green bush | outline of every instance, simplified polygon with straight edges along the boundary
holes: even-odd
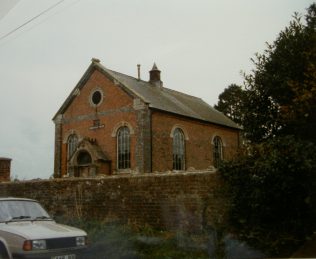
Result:
[[[298,245],[315,230],[315,185],[316,163],[316,149],[314,144],[296,139],[292,135],[273,139],[261,144],[254,145],[242,155],[232,162],[226,162],[221,165],[220,172],[226,184],[226,190],[230,195],[230,223],[240,238],[247,241],[251,245],[268,252],[273,255],[281,254]]]

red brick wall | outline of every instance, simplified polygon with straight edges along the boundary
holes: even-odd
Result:
[[[74,131],[79,138],[85,138],[96,139],[98,144],[112,162],[111,165],[112,170],[117,169],[117,138],[112,136],[113,131],[120,122],[127,122],[132,128],[135,134],[131,134],[131,169],[142,172],[161,171],[172,170],[172,139],[170,136],[173,126],[180,125],[187,137],[186,143],[186,169],[192,167],[196,169],[205,169],[213,165],[212,140],[216,135],[222,138],[224,146],[224,159],[229,159],[236,152],[238,145],[238,132],[233,129],[199,121],[154,110],[149,111],[147,106],[140,109],[134,109],[134,97],[129,94],[99,71],[95,70],[78,93],[68,108],[63,116],[61,130],[62,134],[61,157],[61,177],[67,173],[67,137]],[[101,89],[103,93],[103,102],[97,107],[93,107],[90,102],[92,92],[97,89]],[[104,127],[92,130],[93,121],[97,118]],[[57,177],[60,175],[55,173]]]
[[[10,181],[10,173],[11,163],[11,159],[4,158],[0,158],[0,182],[5,181]]]
[[[196,169],[205,169],[212,165],[213,165],[212,142],[212,138],[217,135],[221,137],[224,147],[224,159],[230,159],[237,151],[239,140],[239,133],[235,130],[228,128],[207,123],[205,123],[183,117],[177,117],[173,115],[157,111],[152,112],[152,154],[153,160],[152,165],[153,171],[159,171],[172,170],[172,144],[171,131],[175,125],[179,125],[188,139],[185,143],[186,149],[186,169],[193,167]]]
[[[105,221],[118,220],[123,223],[133,223],[139,225],[148,225],[164,229],[189,231],[200,230],[205,224],[213,225],[220,221],[225,222],[225,210],[227,203],[224,197],[217,191],[221,184],[216,173],[204,172],[169,173],[155,174],[122,175],[110,176],[102,179],[92,178],[86,179],[82,178],[62,179],[5,183],[0,183],[0,197],[10,196],[32,198],[40,201],[53,217],[76,218],[80,217],[87,220],[98,220]]]
[[[136,114],[133,108],[133,99],[125,92],[112,82],[99,71],[95,70],[81,91],[68,108],[64,115],[64,122],[62,128],[63,135],[62,156],[62,174],[65,175],[67,168],[67,137],[73,129],[81,138],[85,137],[89,138],[96,139],[98,144],[105,152],[111,161],[112,161],[111,168],[116,169],[117,158],[116,155],[116,138],[112,136],[112,131],[118,123],[125,121],[129,123],[136,132]],[[104,95],[102,104],[96,108],[91,106],[89,102],[91,93],[97,88],[102,89]],[[135,153],[136,137],[134,133],[131,137],[131,169],[135,168]],[[91,130],[90,127],[93,126],[93,121],[95,118],[99,119],[101,125],[104,124],[103,128]],[[96,118],[96,110],[100,114]]]

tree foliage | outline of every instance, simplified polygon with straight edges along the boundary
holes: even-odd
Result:
[[[316,229],[315,219],[316,210],[316,135],[314,131],[316,127],[316,2],[309,7],[303,24],[299,15],[295,14],[288,27],[283,30],[272,44],[268,44],[267,48],[263,54],[257,54],[253,60],[255,67],[251,74],[245,76],[245,89],[243,94],[241,124],[244,129],[244,134],[250,144],[244,152],[235,161],[222,163],[220,170],[221,174],[227,185],[231,199],[230,216],[230,222],[239,235],[255,246],[271,252],[272,256],[281,252],[282,248],[301,242]],[[225,96],[228,101],[234,99]],[[229,94],[236,95],[232,90]]]
[[[253,142],[258,143],[267,139],[275,136],[292,134],[316,142],[316,134],[313,132],[316,125],[316,21],[316,4],[312,4],[309,8],[306,17],[306,25],[303,24],[299,15],[295,14],[293,19],[288,27],[283,30],[272,44],[268,44],[267,48],[263,54],[257,54],[253,60],[255,67],[251,74],[245,76],[246,97],[244,103],[245,112],[242,123],[245,130],[246,137]]]
[[[224,92],[219,95],[219,100],[217,104],[214,108],[222,112],[223,113],[235,122],[240,125],[241,125],[243,118],[243,107],[245,92],[242,88],[242,87],[235,84],[231,84],[231,85],[227,87],[224,91]]]
[[[316,147],[310,142],[297,141],[293,136],[285,136],[276,138],[257,145],[252,145],[249,155],[242,156],[230,163],[223,163],[221,167],[221,174],[227,184],[231,198],[230,224],[236,229],[240,236],[256,247],[275,255],[281,252],[284,245],[288,248],[289,244],[296,245],[307,236],[312,233],[316,226],[312,203],[315,185],[316,155]]]

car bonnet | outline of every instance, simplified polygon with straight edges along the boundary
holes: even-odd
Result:
[[[72,227],[60,224],[58,224],[53,221],[21,221],[17,222],[1,223],[0,226],[0,230],[24,237],[26,239],[34,240],[39,239],[61,238],[64,237],[85,236],[86,232],[82,230]]]

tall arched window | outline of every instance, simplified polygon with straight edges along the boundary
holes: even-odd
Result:
[[[73,134],[69,136],[67,143],[67,159],[69,160],[71,158],[75,151],[77,147],[78,141],[77,135]]]
[[[174,131],[173,136],[173,170],[185,170],[185,139],[184,134],[182,130],[178,128],[177,127]]]
[[[214,165],[216,168],[219,167],[220,164],[223,158],[223,146],[221,138],[219,136],[215,136],[213,140],[213,157]]]
[[[126,126],[122,126],[124,127],[119,128],[117,134],[117,155],[118,165],[118,169],[126,169],[130,168],[130,131],[128,127]]]

